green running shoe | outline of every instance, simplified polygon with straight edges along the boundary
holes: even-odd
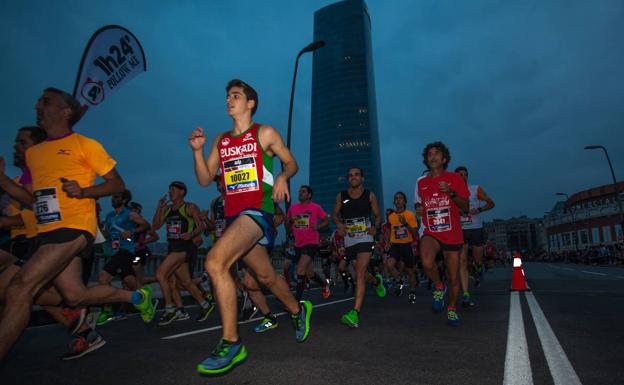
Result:
[[[197,370],[200,374],[209,376],[216,375],[221,375],[228,372],[238,365],[245,361],[247,357],[247,351],[241,340],[237,343],[229,343],[221,339],[218,345],[212,352],[210,356],[203,361],[197,366]]]
[[[359,325],[359,316],[358,312],[354,309],[351,309],[341,317],[341,322],[346,325],[352,328],[357,328]]]
[[[152,292],[151,287],[145,286],[137,290],[142,296],[142,301],[138,304],[134,305],[135,308],[140,311],[141,317],[145,323],[150,324],[154,318],[157,304],[158,304],[158,300],[152,301]]]
[[[383,283],[383,278],[378,272],[375,276],[375,278],[377,282],[375,286],[376,293],[379,298],[381,298],[385,297],[386,293],[386,289]]]
[[[295,327],[296,335],[296,341],[300,343],[305,341],[308,338],[310,330],[310,319],[313,308],[311,301],[301,301],[299,314],[295,315],[291,313],[291,318]]]
[[[112,307],[108,306],[105,306],[100,313],[97,319],[96,324],[97,326],[101,326],[113,320],[113,312]]]

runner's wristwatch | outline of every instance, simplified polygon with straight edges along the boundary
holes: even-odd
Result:
[[[450,194],[449,192],[450,197],[454,199],[457,195],[456,191],[452,190],[451,190]]]

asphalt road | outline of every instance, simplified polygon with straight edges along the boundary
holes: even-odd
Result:
[[[380,300],[368,289],[358,329],[349,329],[340,323],[340,317],[353,303],[339,285],[328,300],[323,300],[318,289],[307,294],[316,306],[312,315],[312,330],[309,340],[302,344],[295,343],[293,327],[286,316],[279,316],[279,328],[257,335],[251,330],[257,320],[240,325],[240,332],[249,352],[248,361],[225,376],[216,378],[200,377],[195,371],[196,365],[210,353],[220,337],[218,314],[214,314],[204,323],[198,324],[191,319],[160,328],[147,329],[137,316],[110,323],[99,329],[107,342],[104,347],[79,359],[68,361],[59,360],[68,342],[66,331],[57,325],[28,328],[0,368],[0,377],[2,385],[21,384],[218,384],[513,384],[624,384],[624,369],[621,344],[624,339],[624,324],[621,320],[624,303],[624,269],[561,264],[531,263],[524,266],[532,292],[510,293],[511,268],[500,268],[487,272],[484,284],[473,292],[478,306],[460,313],[461,327],[447,327],[445,314],[433,314],[430,310],[431,293],[423,286],[419,287],[416,304],[408,305],[406,296],[398,297],[391,294]],[[272,308],[279,312],[280,306],[272,301]],[[198,308],[190,308],[191,317],[196,314]]]

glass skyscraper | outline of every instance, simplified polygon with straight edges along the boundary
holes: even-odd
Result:
[[[346,175],[350,167],[359,167],[364,170],[364,187],[376,193],[381,210],[384,205],[378,131],[376,102],[371,41],[371,21],[366,4],[361,0],[346,0],[327,6],[315,12],[314,23],[314,41],[323,40],[326,46],[314,52],[313,65],[310,153],[310,184],[314,192],[313,200],[330,213],[334,206],[337,193],[348,188]]]

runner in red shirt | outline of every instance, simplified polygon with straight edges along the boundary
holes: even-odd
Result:
[[[423,163],[429,168],[429,172],[418,180],[416,184],[416,201],[415,205],[417,214],[421,216],[425,227],[423,236],[420,241],[420,251],[423,268],[429,278],[434,284],[432,307],[433,312],[441,312],[444,307],[444,297],[447,288],[440,278],[435,262],[436,253],[442,251],[446,268],[446,275],[450,288],[447,317],[450,326],[459,326],[459,319],[456,310],[459,288],[459,256],[464,242],[460,220],[459,209],[468,210],[469,191],[463,179],[457,174],[446,171],[451,158],[448,148],[441,142],[435,142],[427,145],[423,152]]]

